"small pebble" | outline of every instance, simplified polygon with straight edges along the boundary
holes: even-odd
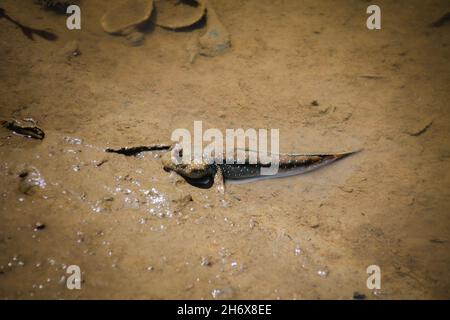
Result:
[[[35,231],[40,230],[41,230],[45,229],[46,225],[44,223],[38,222],[35,224],[35,229],[34,229]]]

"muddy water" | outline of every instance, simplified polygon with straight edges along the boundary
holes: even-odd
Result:
[[[205,27],[181,32],[150,27],[141,46],[130,47],[123,37],[106,35],[98,22],[110,2],[84,0],[82,4],[82,31],[67,31],[64,16],[42,10],[31,2],[2,1],[8,14],[27,25],[51,30],[58,35],[58,41],[29,40],[13,25],[0,19],[0,117],[4,119],[32,117],[46,133],[44,140],[38,141],[18,136],[4,129],[0,130],[0,297],[5,298],[174,298],[351,299],[356,291],[371,299],[424,298],[449,298],[449,184],[450,155],[448,101],[449,65],[448,26],[433,29],[427,26],[448,11],[445,1],[410,1],[406,4],[380,3],[383,11],[383,30],[371,33],[365,26],[366,2],[352,1],[338,6],[332,1],[212,1],[219,17],[231,36],[233,47],[219,56],[190,58],[190,45]],[[168,142],[174,128],[192,129],[195,120],[203,121],[204,128],[280,128],[280,151],[291,152],[343,151],[365,147],[363,152],[318,171],[301,176],[229,186],[224,200],[212,189],[196,189],[175,175],[162,171],[159,152],[144,153],[134,158],[103,152],[105,148]],[[382,273],[382,289],[374,291],[366,287],[368,265],[379,265]],[[81,290],[67,290],[67,266],[78,265],[82,273]],[[81,56],[66,55],[76,40]],[[425,127],[432,119],[434,124],[419,136],[409,135]]]

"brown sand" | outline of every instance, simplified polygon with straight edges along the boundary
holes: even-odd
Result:
[[[382,30],[370,31],[365,27],[367,1],[213,0],[214,8],[231,36],[232,48],[218,57],[198,57],[193,64],[189,63],[189,46],[202,29],[180,32],[149,27],[144,45],[130,48],[122,37],[114,37],[102,32],[99,20],[112,1],[83,1],[82,6],[82,31],[70,31],[65,28],[65,16],[41,10],[30,1],[1,1],[8,14],[29,26],[52,29],[59,37],[58,41],[28,40],[12,23],[0,18],[0,119],[33,117],[47,134],[42,142],[12,135],[3,128],[0,132],[0,298],[214,298],[351,299],[356,290],[371,299],[428,298],[450,299],[450,140],[449,86],[450,74],[449,24],[435,29],[427,26],[448,11],[448,1],[378,1],[382,9]],[[155,153],[135,158],[103,153],[103,148],[166,142],[175,128],[193,128],[193,120],[202,120],[205,128],[280,128],[282,151],[340,151],[363,147],[365,151],[321,170],[303,176],[228,186],[227,203],[221,203],[214,190],[197,189],[164,172]],[[382,289],[375,294],[366,287],[366,267],[379,264],[382,274]],[[82,290],[67,290],[64,277],[67,265],[81,266]],[[45,188],[27,188],[27,179],[38,178],[38,172],[46,182]],[[419,136],[410,136],[432,121],[432,126]],[[69,57],[75,41],[82,55]],[[17,176],[26,167],[31,175],[24,178]],[[37,222],[45,224],[45,228],[34,230]]]

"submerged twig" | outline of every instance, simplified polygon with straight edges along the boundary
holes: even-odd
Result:
[[[370,79],[378,80],[376,79],[382,79],[386,78],[384,76],[376,75],[367,74],[366,75],[362,75],[358,76],[361,78]]]
[[[121,154],[127,156],[137,156],[139,153],[153,151],[164,151],[168,150],[173,146],[169,145],[161,144],[155,144],[157,145],[143,146],[129,147],[125,147],[117,149],[107,148],[104,152]]]
[[[417,131],[412,133],[408,133],[409,135],[414,136],[419,136],[426,132],[431,126],[432,126],[433,122],[434,121],[429,122],[426,126],[421,129]]]

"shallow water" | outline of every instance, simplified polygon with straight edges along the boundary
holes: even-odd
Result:
[[[40,141],[25,138],[0,129],[0,298],[53,298],[316,299],[351,299],[356,291],[370,299],[429,298],[449,299],[450,163],[448,88],[450,74],[448,26],[432,28],[427,27],[448,9],[445,1],[409,1],[405,4],[382,1],[383,29],[372,33],[365,26],[367,2],[353,1],[338,5],[333,1],[212,1],[219,17],[231,35],[232,47],[219,56],[191,58],[191,43],[205,28],[175,32],[157,27],[146,30],[144,44],[132,48],[124,37],[104,34],[98,21],[112,1],[82,1],[82,31],[70,31],[65,28],[65,16],[39,9],[32,1],[2,1],[7,13],[25,25],[51,30],[58,35],[57,41],[29,40],[12,24],[0,18],[0,119],[34,118],[47,135]],[[196,189],[179,177],[161,170],[160,152],[150,152],[134,157],[105,153],[103,149],[168,142],[174,128],[192,129],[196,120],[202,120],[204,128],[279,128],[281,152],[331,152],[364,148],[362,153],[305,175],[238,185],[228,185],[224,200],[212,189]],[[382,288],[374,291],[366,288],[367,266],[381,266]],[[67,290],[67,266],[78,265],[82,273],[81,290]],[[81,55],[66,56],[75,40]],[[432,126],[420,136],[410,136],[432,121]]]

